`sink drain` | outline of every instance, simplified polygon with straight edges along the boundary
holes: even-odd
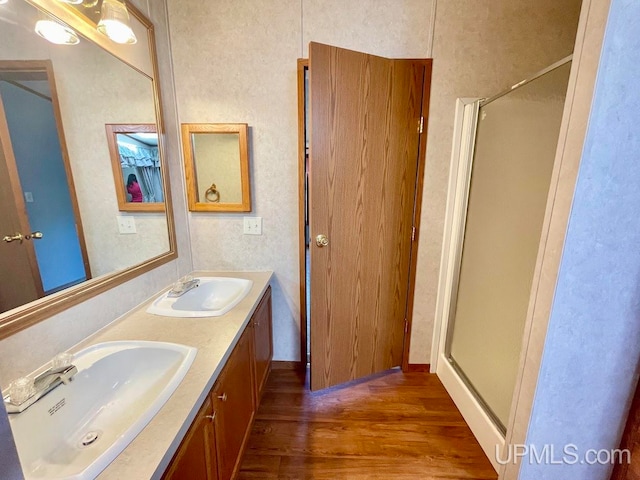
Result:
[[[84,437],[81,440],[81,445],[84,446],[88,446],[94,443],[99,437],[100,433],[96,431],[92,431],[87,433],[86,433]]]

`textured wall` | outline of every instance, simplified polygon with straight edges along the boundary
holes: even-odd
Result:
[[[453,130],[455,100],[459,97],[488,97],[501,91],[571,53],[573,48],[581,0],[560,1],[544,0],[537,2],[522,0],[446,0],[437,3],[433,45],[433,73],[428,130],[427,153],[419,246],[410,358],[411,363],[430,363],[430,358],[441,251]]]
[[[579,463],[588,449],[612,449],[618,447],[627,409],[638,377],[638,360],[640,353],[639,293],[640,257],[637,252],[640,241],[640,224],[637,213],[640,208],[640,165],[637,160],[640,142],[637,125],[640,119],[640,93],[636,86],[640,70],[640,39],[636,33],[640,4],[633,0],[612,0],[608,19],[596,86],[549,323],[526,444],[536,445],[539,452],[546,445],[554,445],[557,460],[563,460],[563,448],[570,443],[576,446],[578,463],[548,465],[523,460],[519,479],[528,480],[603,480],[609,478],[611,465]]]
[[[279,2],[258,2],[247,0],[217,0],[204,3],[194,0],[168,0],[169,14],[177,96],[180,121],[186,123],[247,122],[250,127],[250,154],[253,215],[263,217],[263,236],[242,235],[242,215],[190,213],[190,227],[195,269],[274,270],[274,339],[276,359],[290,360],[299,359],[298,199],[297,104],[296,59],[305,56],[308,41],[318,41],[377,54],[404,57],[426,57],[428,49],[431,2],[420,0],[381,0],[353,1],[286,0]]]

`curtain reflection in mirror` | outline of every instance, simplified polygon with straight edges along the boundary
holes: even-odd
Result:
[[[146,145],[126,135],[118,134],[118,150],[123,178],[126,186],[129,187],[129,177],[134,174],[142,194],[141,202],[164,202],[160,169],[160,162],[157,146]],[[135,201],[133,192],[127,192],[127,201],[131,202]]]

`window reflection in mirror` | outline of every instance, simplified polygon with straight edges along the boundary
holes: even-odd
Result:
[[[119,210],[132,212],[139,211],[164,211],[164,198],[161,165],[158,146],[158,138],[155,124],[140,124],[136,125],[122,124],[106,124],[106,130]]]
[[[244,124],[182,124],[183,145],[185,156],[185,168],[188,190],[189,207],[191,211],[247,212],[251,210],[247,137],[248,126]]]

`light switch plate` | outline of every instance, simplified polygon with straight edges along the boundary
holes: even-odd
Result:
[[[262,217],[244,217],[244,234],[253,235],[262,235]]]
[[[134,217],[126,216],[117,216],[118,229],[120,234],[133,234],[137,233],[136,230],[135,221]]]
[[[34,201],[32,192],[24,192],[25,200],[26,202],[30,203]]]

